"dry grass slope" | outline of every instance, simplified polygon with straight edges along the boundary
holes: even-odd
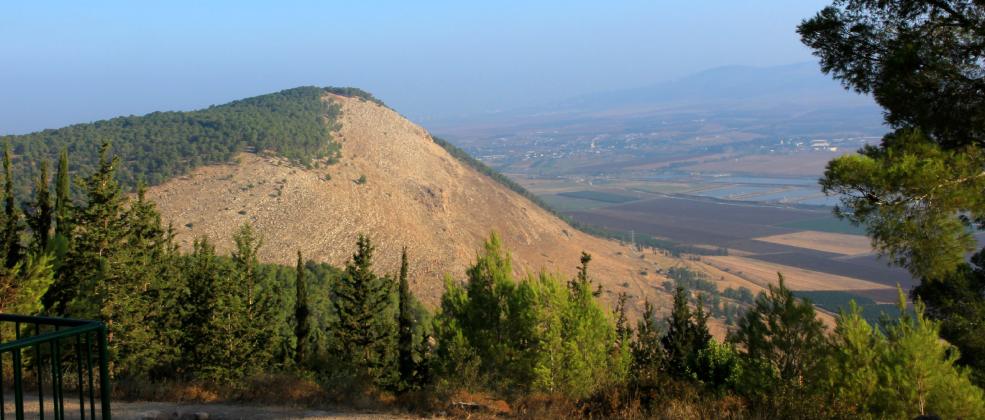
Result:
[[[645,296],[665,309],[669,298],[658,289],[664,278],[654,274],[654,266],[668,267],[676,261],[648,251],[645,256],[629,247],[583,234],[524,198],[457,161],[431,139],[424,130],[389,109],[356,99],[326,94],[325,99],[342,105],[341,128],[336,137],[342,144],[341,163],[309,169],[290,165],[282,159],[250,154],[240,155],[236,164],[203,167],[151,189],[147,195],[157,203],[165,219],[174,223],[180,244],[187,249],[195,237],[208,236],[223,253],[232,249],[231,234],[244,222],[252,223],[265,238],[260,257],[266,261],[292,265],[298,249],[308,258],[340,265],[351,256],[357,234],[369,234],[378,245],[378,272],[397,272],[400,247],[410,248],[412,290],[428,304],[436,305],[443,289],[443,277],[448,274],[459,280],[489,232],[497,231],[513,254],[518,274],[545,269],[573,275],[582,250],[593,254],[592,271],[608,292],[605,298],[611,303],[617,293],[625,291],[634,296],[631,302],[640,307]],[[650,275],[639,274],[646,267]]]

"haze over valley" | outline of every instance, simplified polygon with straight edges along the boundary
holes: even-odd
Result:
[[[853,154],[865,144],[877,144],[885,130],[879,108],[870,98],[851,92],[819,72],[814,62],[768,67],[722,66],[674,80],[643,87],[580,96],[548,106],[520,109],[434,124],[433,130],[526,187],[572,220],[604,230],[620,240],[656,244],[655,239],[684,247],[701,247],[715,254],[700,258],[713,278],[724,269],[746,287],[761,287],[775,280],[775,272],[798,271],[799,277],[819,280],[790,286],[806,294],[821,290],[845,291],[845,296],[892,303],[897,282],[907,288],[914,283],[908,273],[875,256],[862,229],[832,215],[837,198],[823,194],[818,182],[828,161],[838,156]]]
[[[980,0],[790,0],[401,2],[215,1],[98,2],[5,2],[0,9],[0,100],[0,419],[47,418],[228,419],[737,419],[985,419],[985,116],[985,4]]]

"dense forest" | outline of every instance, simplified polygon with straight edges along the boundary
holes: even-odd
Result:
[[[157,112],[141,116],[130,116],[42,131],[24,135],[0,137],[0,141],[9,142],[13,150],[14,172],[23,176],[16,181],[15,188],[23,197],[32,187],[27,181],[38,174],[42,161],[53,161],[63,149],[72,154],[72,171],[89,172],[96,168],[100,144],[112,141],[112,152],[125,162],[117,171],[118,179],[129,189],[141,181],[148,185],[155,185],[202,165],[231,162],[236,154],[243,151],[270,152],[305,165],[318,158],[333,162],[340,157],[340,146],[330,138],[339,112],[338,106],[320,99],[325,92],[382,103],[371,95],[356,88],[334,88],[300,87],[189,112]]]
[[[493,233],[462,277],[446,279],[440,306],[432,312],[420,304],[409,291],[407,257],[414,249],[379,250],[368,237],[361,236],[344,268],[306,261],[299,252],[296,267],[261,264],[256,257],[264,242],[247,223],[236,232],[231,255],[218,255],[207,237],[197,239],[191,252],[179,252],[170,230],[140,189],[128,195],[114,174],[120,162],[104,144],[93,172],[79,175],[75,200],[69,200],[69,153],[61,154],[53,180],[44,164],[26,208],[18,208],[9,147],[4,154],[0,311],[105,320],[110,329],[111,372],[120,397],[147,398],[148,384],[191,384],[231,398],[270,387],[270,375],[315,387],[323,402],[370,398],[423,413],[476,409],[447,405],[455,395],[482,395],[510,402],[523,416],[686,417],[776,418],[905,417],[933,413],[949,418],[985,417],[985,398],[951,346],[939,338],[940,322],[928,318],[922,302],[899,318],[870,323],[855,306],[839,315],[837,328],[827,332],[810,302],[798,299],[780,282],[753,299],[748,291],[726,291],[747,305],[725,342],[714,339],[707,328],[706,281],[689,271],[672,272],[674,304],[665,320],[650,303],[634,326],[625,310],[626,294],[610,312],[597,300],[602,289],[592,280],[590,255],[583,253],[577,275],[569,279],[547,271],[516,278],[509,253]],[[378,252],[402,252],[402,268],[396,273],[378,273],[373,266]]]

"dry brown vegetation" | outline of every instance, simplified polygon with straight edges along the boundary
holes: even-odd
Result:
[[[666,309],[667,296],[657,286],[667,278],[654,274],[640,275],[641,267],[670,266],[676,259],[652,253],[641,254],[616,242],[586,235],[491,179],[458,162],[431,139],[427,132],[391,110],[359,99],[329,95],[324,98],[342,105],[341,130],[334,136],[343,144],[340,163],[307,168],[292,166],[282,159],[252,154],[240,154],[237,164],[207,166],[148,190],[148,196],[156,202],[165,220],[174,223],[179,244],[188,249],[196,236],[208,236],[222,253],[231,250],[233,232],[243,223],[252,223],[265,238],[260,257],[266,261],[292,265],[298,249],[308,258],[341,266],[351,256],[357,234],[368,233],[378,245],[377,271],[384,273],[397,271],[400,247],[410,247],[411,288],[426,304],[436,304],[442,292],[445,274],[459,279],[490,231],[498,232],[507,248],[512,250],[517,270],[534,271],[542,268],[573,275],[582,250],[593,254],[592,271],[606,290],[605,298],[611,303],[618,292],[632,294],[631,305],[641,307],[645,297]]]

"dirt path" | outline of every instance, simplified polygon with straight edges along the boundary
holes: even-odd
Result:
[[[291,407],[239,405],[229,404],[191,404],[160,402],[113,402],[112,409],[114,419],[248,419],[337,419],[382,420],[413,419],[418,417],[391,413],[367,411],[357,411],[341,408],[310,409]],[[36,397],[25,397],[25,419],[39,419],[38,402]],[[65,401],[66,419],[80,419],[80,414],[78,401]],[[5,395],[4,413],[13,418],[14,405],[12,395]],[[45,409],[45,418],[52,418],[52,406],[48,400]]]

